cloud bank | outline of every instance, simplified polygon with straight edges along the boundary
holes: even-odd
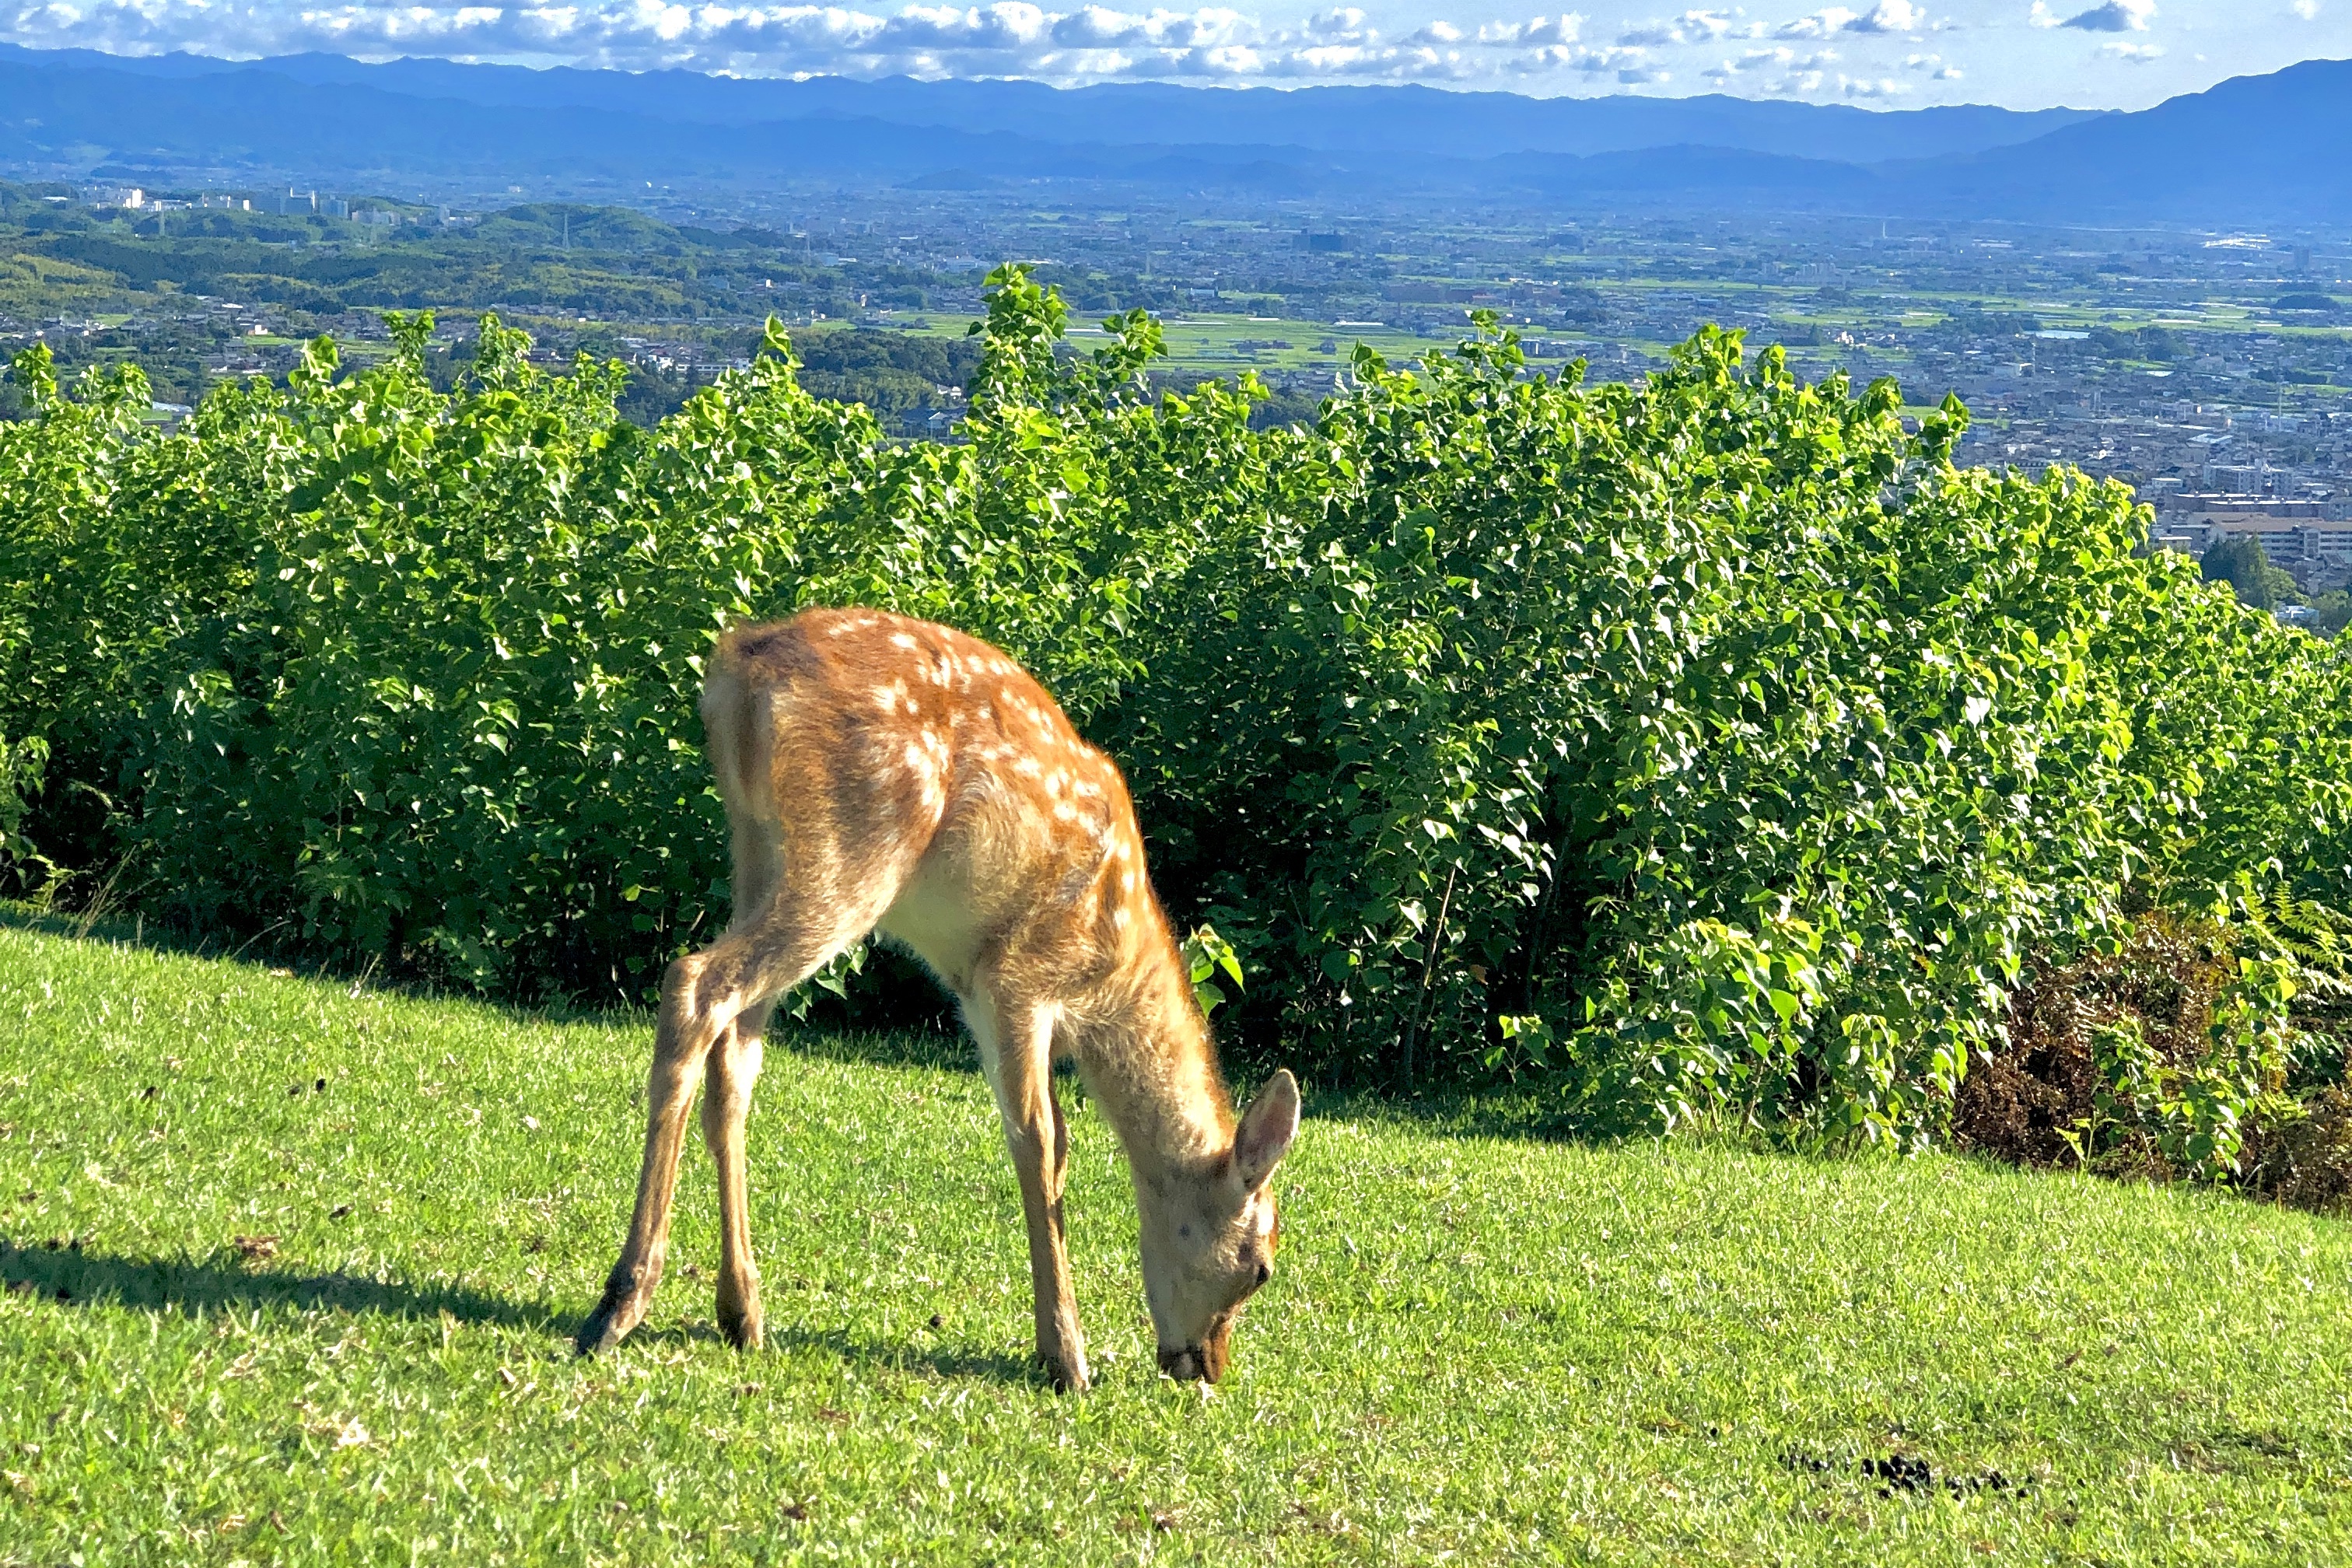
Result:
[[[889,15],[838,5],[677,5],[657,0],[606,0],[606,4],[352,4],[308,6],[196,0],[0,0],[0,39],[33,47],[80,47],[138,56],[182,50],[233,58],[315,50],[377,59],[401,55],[638,69],[675,68],[757,75],[1022,76],[1057,80],[1132,78],[1254,79],[1503,79],[1563,72],[1633,80],[1654,69],[1642,47],[1585,45],[1580,15],[1542,15],[1465,27],[1440,20],[1393,37],[1370,25],[1362,10],[1342,6],[1281,26],[1227,7],[1129,12],[1097,4],[1059,12],[1023,0],[964,6],[915,3]]]
[[[1643,85],[1673,80],[1673,54],[1735,40],[1825,39],[1835,35],[1916,34],[1933,26],[1916,0],[1878,0],[1865,7],[1832,5],[1786,21],[1752,20],[1741,6],[1699,7],[1623,27],[1614,38],[1586,39],[1584,16],[1571,12],[1381,27],[1351,5],[1279,24],[1226,6],[1128,11],[1097,3],[1055,11],[1029,0],[992,0],[986,5],[908,4],[894,13],[844,5],[675,4],[667,0],[541,0],[526,5],[239,0],[0,0],[0,40],[34,47],[83,47],[134,56],[184,51],[239,59],[317,50],[372,59],[404,56],[634,69],[678,68],[764,76],[819,75],[1028,78],[1064,82],[1138,78],[1269,81],[1414,79],[1510,85],[1534,79]],[[1798,68],[1780,79],[1789,84],[1819,75]],[[2126,11],[2149,0],[2115,0]]]

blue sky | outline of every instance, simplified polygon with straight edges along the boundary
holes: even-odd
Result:
[[[520,5],[437,0],[386,4],[246,0],[0,0],[0,41],[138,54],[184,49],[239,58],[306,50],[645,68],[666,66],[751,75],[817,74],[1025,77],[1061,83],[1137,79],[1269,85],[1407,80],[1549,94],[1724,92],[1907,108],[1948,102],[2136,109],[2234,75],[2265,72],[2303,58],[2352,57],[2352,0],[1853,0],[1823,7],[1765,3],[1669,11],[1590,3],[1582,11],[1532,13],[1399,3],[1310,9],[1241,0],[1185,10],[1015,0],[982,4],[683,5],[658,0],[541,0]]]

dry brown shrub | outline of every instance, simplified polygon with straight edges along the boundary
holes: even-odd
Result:
[[[2012,995],[2008,1045],[1973,1058],[1952,1107],[1956,1144],[2029,1166],[2072,1165],[2078,1154],[2065,1135],[2090,1127],[2097,1118],[2102,1083],[2093,1035],[2101,1026],[2132,1021],[2168,1064],[2187,1068],[2202,1053],[2218,998],[2236,971],[2227,934],[2215,926],[2148,913],[2117,954],[2095,954],[2036,974]],[[2352,1215],[2352,1088],[2347,1088],[2343,1063],[2352,1052],[2352,1007],[2309,996],[2293,1018],[2305,1041],[2301,1078],[2261,1097],[2241,1125],[2240,1189],[2287,1205],[2328,1214]],[[2179,1175],[2151,1139],[2127,1132],[2091,1156],[2092,1170],[2117,1178],[2168,1181]]]
[[[2098,1026],[2132,1020],[2168,1063],[2185,1066],[2202,1052],[2217,996],[2235,971],[2229,950],[2217,929],[2155,913],[2143,916],[2120,951],[2113,955],[2095,953],[2034,975],[2011,999],[2009,1044],[1992,1054],[1974,1057],[1953,1103],[1953,1132],[1958,1144],[2025,1165],[2048,1166],[2072,1163],[2075,1153],[2064,1135],[2092,1122],[2101,1082],[2092,1034]],[[2170,1173],[2153,1149],[2126,1148],[2101,1164],[2116,1173],[2163,1177]]]
[[[2245,1159],[2248,1187],[2285,1205],[2329,1215],[2352,1214],[2352,1093],[2341,1086],[2326,1089],[2301,1104],[2289,1101],[2272,1113],[2256,1119],[2249,1132]]]

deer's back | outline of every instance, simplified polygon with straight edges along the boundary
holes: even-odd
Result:
[[[846,867],[888,867],[904,885],[881,928],[908,943],[960,992],[982,967],[1067,996],[1174,960],[1172,942],[1149,887],[1134,812],[1118,767],[1081,739],[1049,693],[1002,651],[954,629],[873,610],[819,610],[727,633],[715,651],[702,703],[712,761],[735,830],[773,837],[788,864],[836,858]]]

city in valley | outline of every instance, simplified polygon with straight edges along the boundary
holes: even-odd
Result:
[[[651,421],[727,366],[745,363],[770,315],[787,322],[818,395],[864,401],[906,438],[953,438],[985,275],[1003,260],[1026,261],[1070,303],[1073,344],[1099,337],[1101,317],[1140,306],[1164,325],[1163,384],[1255,375],[1267,421],[1307,420],[1361,346],[1402,363],[1468,333],[1482,311],[1517,336],[1531,374],[1558,374],[1573,361],[1598,382],[1643,377],[1704,323],[1741,330],[1751,347],[1781,343],[1800,377],[1896,378],[1915,415],[1956,392],[1973,417],[1958,460],[2037,475],[2054,463],[2127,482],[2158,510],[2154,542],[2199,555],[2258,539],[2265,569],[2237,580],[2251,600],[2325,632],[2338,627],[2352,563],[2352,240],[2330,232],[2252,232],[2176,226],[2094,227],[1856,216],[1541,210],[1387,198],[1360,202],[1141,193],[1132,187],[976,180],[911,183],[976,187],[645,192],[626,204],[535,197],[521,186],[369,192],[26,180],[0,189],[0,343],[47,342],[64,366],[135,358],[153,381],[157,419],[174,419],[220,379],[286,374],[310,335],[332,332],[351,355],[382,352],[384,308],[436,308],[444,355],[462,359],[473,321],[487,310],[530,329],[550,364],[585,349],[633,365],[627,413]]]

